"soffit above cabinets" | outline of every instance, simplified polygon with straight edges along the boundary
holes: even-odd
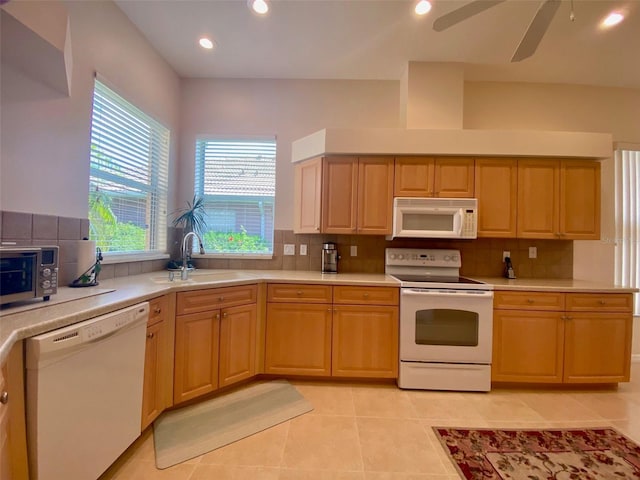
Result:
[[[292,163],[322,155],[332,154],[349,155],[441,155],[498,156],[525,156],[603,159],[612,157],[612,135],[605,133],[501,130],[441,130],[409,129],[342,129],[326,128],[292,142]]]

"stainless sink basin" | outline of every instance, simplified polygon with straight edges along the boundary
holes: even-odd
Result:
[[[174,279],[170,280],[168,274],[161,276],[152,278],[152,281],[159,284],[194,284],[221,281],[238,280],[242,280],[255,278],[254,276],[240,272],[230,271],[196,270],[189,272],[189,278],[185,280],[180,280],[180,272],[174,272]]]

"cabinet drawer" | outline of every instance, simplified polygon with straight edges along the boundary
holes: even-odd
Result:
[[[201,312],[213,309],[255,303],[257,298],[257,285],[248,285],[182,292],[179,292],[177,296],[177,306],[176,310],[177,314],[187,314]]]
[[[333,300],[334,304],[359,304],[390,305],[394,306],[398,305],[399,299],[399,289],[394,287],[351,286],[335,286]]]
[[[327,285],[286,284],[269,284],[267,290],[267,302],[284,302],[317,303],[331,303],[332,299],[332,287]]]
[[[167,297],[163,296],[152,299],[149,302],[149,311],[148,326],[150,326],[160,322],[164,320],[166,314],[168,309],[168,304]]]
[[[499,309],[520,309],[543,310],[563,310],[564,306],[565,294],[557,292],[508,292],[496,291],[494,294],[494,308]]]
[[[571,311],[594,311],[631,312],[633,301],[632,294],[608,294],[586,293],[566,293],[566,310]]]

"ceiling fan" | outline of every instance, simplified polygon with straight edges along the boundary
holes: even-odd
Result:
[[[527,58],[534,54],[539,44],[546,32],[560,5],[560,0],[543,0],[518,46],[510,62],[518,62]],[[473,0],[468,3],[436,19],[433,24],[433,29],[439,32],[447,29],[465,20],[499,4],[506,0]],[[573,20],[573,11],[571,15],[571,20]]]

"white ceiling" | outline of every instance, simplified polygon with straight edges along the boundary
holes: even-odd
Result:
[[[640,0],[572,0],[576,20],[570,22],[571,0],[563,0],[544,38],[533,56],[519,63],[510,63],[510,59],[542,0],[509,0],[442,32],[433,32],[432,25],[435,18],[464,4],[466,0],[432,0],[433,8],[427,16],[419,17],[413,13],[414,2],[409,0],[271,0],[269,15],[261,17],[248,10],[246,0],[115,0],[120,8],[182,77],[344,79],[399,79],[409,61],[442,62],[461,62],[465,64],[465,79],[472,80],[518,81],[582,84],[640,88]],[[597,27],[607,13],[616,8],[627,11],[627,19],[615,28],[606,31]],[[201,35],[209,35],[218,45],[213,51],[205,51],[196,44]]]

